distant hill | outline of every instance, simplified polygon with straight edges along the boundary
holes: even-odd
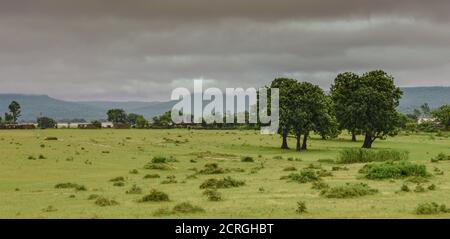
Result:
[[[52,98],[46,95],[3,94],[0,94],[0,115],[2,116],[4,112],[8,111],[8,105],[13,100],[18,101],[22,107],[22,121],[33,121],[41,115],[51,117],[58,120],[81,118],[89,121],[96,119],[105,119],[107,110],[113,108],[121,108],[125,110],[129,113],[136,113],[144,115],[144,117],[149,118],[162,113],[171,109],[176,102],[172,101],[164,102],[123,102],[101,101],[84,101],[76,102],[60,100]],[[450,87],[409,87],[402,89],[404,93],[399,107],[399,111],[406,113],[410,112],[424,103],[428,103],[431,108],[436,108],[444,104],[450,104]]]
[[[397,109],[401,112],[406,113],[412,112],[413,108],[417,108],[424,103],[428,103],[431,108],[437,108],[445,104],[450,104],[450,87],[406,87],[402,88],[403,92],[403,96],[401,100],[400,105]]]

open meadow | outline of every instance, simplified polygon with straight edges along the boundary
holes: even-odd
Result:
[[[361,170],[366,163],[337,163],[339,152],[344,149],[362,147],[362,135],[353,143],[348,134],[332,140],[321,140],[319,136],[312,136],[307,151],[295,152],[295,139],[289,139],[290,150],[280,150],[280,135],[261,135],[258,131],[242,130],[189,130],[185,129],[145,130],[128,129],[124,130],[105,129],[97,130],[62,129],[41,130],[0,130],[0,218],[327,218],[423,218],[450,217],[450,213],[442,212],[429,215],[420,215],[415,212],[418,204],[434,202],[450,206],[450,160],[431,162],[439,153],[450,154],[450,139],[448,134],[404,134],[375,142],[373,151],[392,149],[409,154],[407,161],[426,166],[428,177],[402,177],[382,179],[368,179]],[[329,193],[320,193],[327,188],[345,187],[345,183],[364,183],[363,188],[369,188],[367,195],[334,197]],[[305,177],[303,172],[313,172],[312,177]]]

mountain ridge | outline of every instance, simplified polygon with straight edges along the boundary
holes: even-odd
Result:
[[[57,99],[43,94],[16,94],[6,93],[0,95],[0,117],[3,113],[8,111],[8,105],[12,100],[16,100],[22,107],[22,114],[21,121],[35,121],[38,116],[47,116],[57,120],[72,119],[84,119],[88,121],[92,120],[107,119],[106,113],[108,109],[115,108],[121,108],[130,113],[142,114],[144,117],[149,118],[164,113],[172,108],[176,101],[77,101],[70,101]],[[399,105],[398,110],[403,113],[408,113],[424,103],[428,103],[431,108],[436,108],[444,104],[450,104],[450,87],[438,86],[430,86],[428,87],[400,87],[404,93]]]

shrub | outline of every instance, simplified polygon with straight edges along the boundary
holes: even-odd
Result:
[[[206,211],[202,208],[198,206],[192,205],[191,203],[187,202],[183,202],[174,206],[172,210],[174,214],[175,213],[196,213],[203,212]]]
[[[329,188],[329,185],[327,183],[320,181],[316,181],[312,183],[312,187],[310,188],[317,190],[324,190]]]
[[[426,177],[430,174],[428,174],[424,165],[420,165],[404,161],[394,162],[396,161],[392,161],[379,164],[374,164],[366,165],[360,172],[365,174],[365,177],[369,179],[375,179],[400,178],[414,176],[422,177]]]
[[[215,189],[206,189],[203,193],[203,195],[207,196],[208,200],[211,201],[221,201],[222,199],[221,193]]]
[[[177,180],[174,178],[177,178],[173,175],[170,175],[166,177],[166,180],[164,180],[160,183],[163,184],[168,184],[177,183]]]
[[[167,164],[163,163],[149,163],[145,165],[144,168],[145,169],[164,170],[167,170],[172,169]]]
[[[249,156],[244,156],[246,157],[242,157],[241,162],[254,162],[254,159],[253,158]]]
[[[219,167],[217,163],[209,163],[204,165],[204,169],[201,170],[197,173],[202,174],[221,174],[226,173],[226,170],[222,168]]]
[[[306,203],[303,201],[298,201],[297,203],[297,207],[296,212],[300,214],[306,213],[307,211]]]
[[[374,162],[389,161],[393,161],[404,160],[408,159],[408,152],[401,152],[393,150],[380,150],[378,151],[366,149],[346,149],[341,151],[338,157],[337,162],[342,164],[361,163]]]
[[[87,200],[93,200],[99,198],[97,197],[101,197],[97,194],[92,194],[88,196]]]
[[[151,201],[154,202],[169,201],[169,195],[161,191],[155,190],[157,189],[152,189],[151,193],[146,195],[139,201],[142,202],[147,202]]]
[[[347,167],[333,166],[332,169],[332,171],[348,171],[349,169]]]
[[[288,167],[287,167],[282,170],[284,171],[296,171],[297,170],[296,167],[292,166]]]
[[[225,177],[222,179],[216,179],[214,178],[208,179],[201,184],[200,187],[202,189],[213,189],[224,188],[239,187],[245,185],[245,183],[244,181],[236,180],[230,177]]]
[[[316,172],[317,176],[320,177],[326,177],[333,176],[333,174],[331,172],[324,169],[322,169],[317,171]]]
[[[116,181],[118,182],[114,182],[113,185],[114,186],[121,187],[125,185],[126,184],[122,181]]]
[[[432,184],[428,186],[427,189],[431,191],[437,190],[436,189],[436,185],[434,184]]]
[[[41,153],[38,157],[38,159],[45,159],[47,158],[43,155]]]
[[[444,161],[450,160],[450,155],[446,155],[443,153],[441,153],[439,154],[435,157],[431,159],[431,162],[435,162]]]
[[[416,207],[415,213],[419,215],[426,215],[442,213],[449,213],[450,211],[446,206],[447,205],[443,204],[440,205],[434,202],[430,202],[432,203],[422,203],[418,204],[417,209]]]
[[[117,177],[116,177],[109,180],[111,182],[121,182],[125,181],[125,178],[121,176]]]
[[[312,182],[320,180],[320,179],[317,175],[314,170],[308,169],[303,169],[298,173],[292,173],[286,177],[292,181],[294,181],[300,183],[305,183]]]
[[[335,163],[335,160],[331,159],[318,159],[317,161],[321,163],[328,163],[332,164]]]
[[[110,206],[114,206],[120,204],[117,201],[103,197],[104,196],[102,196],[98,197],[95,201],[95,204],[101,207]]]
[[[409,187],[405,184],[402,185],[400,190],[403,192],[410,192],[410,191]]]
[[[425,192],[425,188],[421,185],[419,184],[418,186],[417,184],[414,190],[414,192],[418,193]]]
[[[347,184],[340,186],[334,187],[327,189],[323,190],[321,193],[322,196],[329,198],[350,198],[359,197],[367,195],[371,195],[376,194],[379,190],[370,188],[367,184],[362,183],[354,184],[347,183]]]
[[[67,183],[60,183],[55,185],[55,188],[60,189],[74,188],[75,190],[80,191],[85,191],[86,189],[87,188],[83,185],[80,185],[75,183],[71,183],[69,182]]]
[[[142,189],[136,185],[133,185],[130,189],[126,191],[126,194],[140,194],[142,193]]]
[[[137,169],[132,169],[134,170],[130,170],[129,173],[132,174],[138,174],[139,173]]]
[[[165,163],[167,162],[167,158],[163,156],[154,156],[151,161],[153,163]]]
[[[142,178],[146,179],[155,178],[160,178],[160,175],[158,174],[147,174]]]

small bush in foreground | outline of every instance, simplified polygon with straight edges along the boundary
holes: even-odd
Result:
[[[308,169],[303,169],[298,173],[292,173],[286,177],[292,181],[294,181],[300,183],[305,183],[312,182],[320,180],[319,176],[316,174],[314,170]]]
[[[121,182],[125,181],[125,178],[121,176],[117,177],[116,177],[109,180],[111,182]]]
[[[420,165],[413,163],[405,161],[400,161],[398,162],[392,161],[379,164],[370,164],[365,166],[360,172],[365,174],[365,177],[369,179],[386,179],[390,178],[394,179],[414,176],[419,177],[425,177],[429,176],[424,165]]]
[[[211,201],[221,201],[222,199],[221,193],[215,189],[208,189],[203,192],[203,195],[207,196],[208,200]]]
[[[400,190],[403,192],[410,192],[410,188],[405,184],[402,185]]]
[[[376,189],[371,188],[366,184],[362,183],[354,184],[347,183],[347,184],[340,186],[334,187],[327,189],[323,190],[321,193],[322,196],[329,198],[350,198],[359,197],[367,195],[372,195],[377,193],[379,191]]]
[[[144,196],[140,201],[143,202],[147,202],[151,201],[154,202],[169,201],[169,197],[168,194],[164,193],[164,192],[153,189],[150,193],[150,194]]]
[[[202,174],[221,174],[226,173],[227,170],[223,169],[224,168],[219,167],[217,163],[207,163],[209,164],[205,164],[203,169],[202,169],[197,173]]]
[[[374,162],[389,161],[393,161],[404,160],[408,159],[408,152],[401,152],[393,150],[379,150],[379,151],[364,149],[346,149],[341,151],[338,157],[337,162],[342,164],[361,163]]]
[[[297,203],[297,207],[296,211],[298,214],[302,214],[307,212],[307,210],[306,203],[303,201],[298,201]]]
[[[431,163],[432,162],[446,161],[450,160],[450,155],[446,155],[443,153],[441,153],[439,154],[435,157],[431,159]]]
[[[144,164],[144,169],[148,169],[161,170],[167,170],[171,169],[171,167],[164,163],[149,163],[145,165]]]
[[[245,185],[245,182],[243,181],[237,180],[230,177],[225,177],[222,179],[213,179],[215,178],[208,179],[201,184],[200,187],[202,189],[213,189],[226,188],[237,187]]]
[[[444,213],[449,213],[450,211],[446,206],[447,205],[443,204],[440,205],[434,202],[430,202],[432,203],[422,203],[418,205],[415,211],[416,214],[421,215],[426,215]]]
[[[192,205],[191,203],[187,202],[183,202],[174,206],[172,211],[174,212],[172,213],[196,213],[203,212],[206,211],[202,208],[198,206]]]
[[[329,185],[327,183],[320,181],[316,181],[312,183],[312,187],[310,188],[317,190],[324,190],[329,188]]]
[[[246,157],[242,157],[241,162],[254,162],[254,159],[253,158],[249,156],[244,156]]]
[[[143,177],[145,179],[156,178],[160,178],[160,175],[158,174],[148,174]]]
[[[100,196],[101,197],[99,197],[95,200],[95,204],[101,207],[110,206],[114,206],[120,204],[117,201]]]
[[[282,170],[284,171],[296,171],[297,170],[296,167],[292,166],[288,167],[287,167]]]
[[[60,189],[74,188],[77,191],[85,191],[87,190],[85,186],[84,185],[80,185],[75,183],[71,183],[70,182],[66,183],[60,183],[55,185],[55,188]]]
[[[167,158],[163,156],[154,156],[151,161],[153,163],[165,163],[167,162]]]

